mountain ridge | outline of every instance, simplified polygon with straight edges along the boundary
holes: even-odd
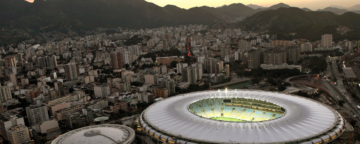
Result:
[[[360,15],[352,12],[347,12],[341,15],[337,15],[333,13],[329,12],[317,11],[312,11],[306,12],[298,8],[281,8],[279,9],[259,12],[245,19],[237,24],[237,28],[238,27],[242,29],[256,31],[264,31],[268,30],[270,32],[268,33],[284,35],[279,37],[290,38],[288,33],[297,33],[298,38],[306,38],[312,40],[317,40],[322,34],[329,33],[333,34],[335,38],[342,38],[355,39],[360,32]],[[353,30],[348,35],[342,36],[337,33],[336,28],[340,26],[344,26],[349,28]]]

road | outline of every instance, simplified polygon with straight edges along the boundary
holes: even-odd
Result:
[[[146,136],[136,135],[136,137],[140,139],[142,142],[142,144],[155,144],[155,142],[151,140],[152,139]]]
[[[340,98],[346,102],[344,105],[347,109],[351,111],[358,117],[360,117],[360,112],[357,107],[357,105],[360,105],[355,101],[354,101],[350,94],[347,92],[346,88],[343,83],[341,78],[342,76],[342,74],[338,71],[337,66],[338,65],[334,62],[332,62],[330,68],[332,68],[333,73],[337,80],[337,85],[330,84],[330,83],[325,81],[322,82],[324,86],[328,87],[329,90],[332,90],[332,93],[334,93],[340,97]],[[329,69],[326,71],[330,71]]]

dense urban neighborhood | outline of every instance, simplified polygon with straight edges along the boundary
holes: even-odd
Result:
[[[115,124],[128,126],[135,130],[135,134],[130,133],[136,143],[157,143],[156,139],[143,134],[138,125],[139,115],[150,105],[177,95],[200,91],[234,89],[270,91],[274,93],[281,93],[292,94],[312,99],[335,109],[346,119],[346,130],[342,136],[333,142],[338,143],[360,140],[359,130],[360,104],[360,88],[359,84],[360,72],[360,38],[356,41],[346,39],[335,41],[332,34],[322,34],[315,42],[304,38],[296,38],[289,40],[279,39],[277,34],[270,34],[266,31],[249,31],[237,28],[215,28],[205,25],[182,25],[174,27],[163,27],[148,29],[133,29],[123,28],[111,29],[101,28],[93,30],[87,35],[81,36],[74,36],[61,33],[44,33],[36,37],[0,47],[0,126],[2,143],[50,143],[56,138],[65,133],[88,126],[95,127],[100,124],[105,125]],[[346,33],[348,29],[343,27],[338,27],[339,33]],[[91,137],[100,133],[91,133],[83,136]],[[123,130],[127,128],[115,127]],[[289,33],[294,36],[298,33]]]

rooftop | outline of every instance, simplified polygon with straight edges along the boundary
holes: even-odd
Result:
[[[80,128],[66,133],[60,136],[54,140],[51,144],[84,144],[82,143],[91,144],[98,144],[102,143],[107,144],[126,144],[130,143],[134,140],[135,136],[135,132],[131,128],[121,125],[108,124],[104,124],[102,125],[97,125]]]

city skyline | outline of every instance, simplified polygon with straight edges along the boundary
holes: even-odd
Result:
[[[241,0],[225,0],[221,1],[211,0],[200,0],[196,1],[184,0],[175,0],[171,1],[161,0],[147,0],[145,1],[150,2],[160,6],[163,7],[167,5],[173,5],[177,6],[181,8],[189,9],[189,8],[205,6],[214,7],[218,7],[226,5],[228,5],[236,3],[241,3],[245,5],[253,4],[265,7],[269,7],[280,3],[284,3],[289,5],[293,7],[306,8],[308,8],[314,10],[323,9],[327,7],[335,6],[346,7],[352,7],[352,6],[360,4],[360,2],[353,0],[347,0],[341,1],[341,3],[340,4],[338,0],[331,0],[327,1],[323,0],[291,0],[293,1],[287,0],[270,0],[272,1],[260,0],[247,1]]]

